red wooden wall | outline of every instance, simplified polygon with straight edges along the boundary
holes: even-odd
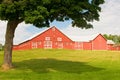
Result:
[[[92,47],[91,42],[83,42],[83,50],[92,50]]]
[[[114,50],[114,48],[113,44],[107,44],[107,50]]]

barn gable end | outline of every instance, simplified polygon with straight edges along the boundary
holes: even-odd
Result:
[[[91,46],[92,48],[90,49],[95,50],[107,50],[107,41],[100,33],[98,36],[91,41]]]

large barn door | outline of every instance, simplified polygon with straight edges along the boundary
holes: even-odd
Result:
[[[52,49],[52,41],[44,41],[44,48],[47,49]]]

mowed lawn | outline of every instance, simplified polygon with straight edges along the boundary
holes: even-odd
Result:
[[[120,80],[120,51],[91,51],[73,50],[51,50],[33,49],[35,50],[19,51],[14,51],[13,54],[13,64],[15,67],[15,68],[8,71],[3,71],[1,68],[0,71],[0,80]],[[0,51],[0,65],[2,64],[3,60],[3,53],[4,52]]]

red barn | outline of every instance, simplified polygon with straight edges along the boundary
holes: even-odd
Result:
[[[88,37],[87,36],[88,40],[83,42],[84,46],[84,50],[106,50],[107,48],[106,44],[107,45],[106,41],[107,42],[105,38],[100,34],[96,34],[94,35]]]
[[[22,43],[20,43],[20,44],[13,47],[14,50],[19,50],[32,49],[37,48],[52,49],[57,49],[55,48],[60,49],[74,49],[74,42],[59,30],[55,27],[52,27],[44,31],[39,33],[32,37],[27,40],[26,40]]]
[[[63,33],[55,27],[52,27],[44,31],[39,33],[28,39],[19,44],[14,46],[13,49],[14,50],[21,50],[32,49],[37,48],[52,49],[74,49],[89,50],[107,50],[107,40],[100,34],[90,36],[78,37],[78,39],[74,40],[71,38],[70,38]]]

